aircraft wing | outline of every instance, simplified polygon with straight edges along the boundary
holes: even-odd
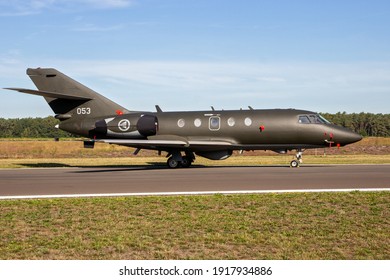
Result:
[[[205,148],[208,149],[221,148],[225,148],[233,145],[234,144],[228,141],[212,140],[188,140],[181,137],[177,137],[176,139],[172,138],[162,139],[108,139],[95,140],[98,142],[121,145],[126,146],[138,148],[151,149],[160,149],[162,150],[172,148],[188,148],[201,149]]]
[[[143,149],[161,150],[178,149],[189,149],[195,151],[206,151],[229,150],[269,150],[277,152],[283,152],[287,150],[298,149],[318,148],[318,145],[287,144],[260,144],[244,145],[238,144],[233,141],[226,139],[199,139],[189,140],[183,137],[176,136],[174,137],[162,139],[162,137],[156,137],[158,139],[153,139],[155,137],[150,137],[151,139],[100,139],[95,142],[100,142],[125,146]]]

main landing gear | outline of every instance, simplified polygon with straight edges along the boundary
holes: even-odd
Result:
[[[194,154],[191,152],[186,152],[186,156],[182,156],[180,152],[172,152],[167,155],[168,158],[167,163],[168,167],[173,169],[176,168],[180,167],[187,168],[191,166],[192,162],[194,162],[195,158]]]
[[[302,162],[302,157],[303,151],[300,149],[298,149],[296,154],[295,159],[290,162],[290,167],[295,168],[299,167],[299,166]]]

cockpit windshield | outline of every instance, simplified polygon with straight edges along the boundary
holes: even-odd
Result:
[[[330,124],[330,122],[324,118],[324,117],[319,114],[311,114],[309,115],[303,115],[299,116],[298,122],[304,124],[309,124],[307,123],[314,124]]]
[[[330,122],[322,116],[319,114],[317,114],[317,117],[323,122],[321,123],[327,124],[331,124],[331,122]]]

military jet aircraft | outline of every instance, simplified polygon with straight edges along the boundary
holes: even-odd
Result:
[[[167,164],[170,168],[189,167],[194,161],[196,155],[213,160],[222,160],[231,156],[234,150],[271,150],[281,154],[295,149],[296,155],[290,164],[291,167],[298,167],[302,161],[302,152],[307,149],[335,146],[342,146],[359,141],[362,137],[348,129],[332,124],[315,112],[291,109],[278,109],[256,110],[249,106],[247,110],[220,110],[181,112],[165,112],[156,104],[156,112],[131,111],[115,103],[60,72],[55,69],[41,68],[34,69],[28,68],[27,73],[38,89],[8,88],[7,89],[29,94],[43,96],[60,122],[58,128],[71,133],[89,138],[83,145],[87,148],[93,148],[95,141],[132,147],[136,148],[135,155],[142,149],[147,149],[167,152]]]

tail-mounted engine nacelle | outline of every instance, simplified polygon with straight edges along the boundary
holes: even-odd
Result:
[[[144,114],[146,115],[141,115],[141,117],[139,118],[136,126],[139,133],[144,136],[150,136],[155,135],[157,134],[158,126],[158,120],[156,116],[152,115],[148,115]]]
[[[124,138],[133,139],[140,139],[144,138],[148,136],[156,135],[158,128],[158,121],[156,116],[147,114],[138,115],[132,114],[128,114],[102,120],[100,120],[95,123],[95,127],[90,133],[99,138],[102,137]]]

